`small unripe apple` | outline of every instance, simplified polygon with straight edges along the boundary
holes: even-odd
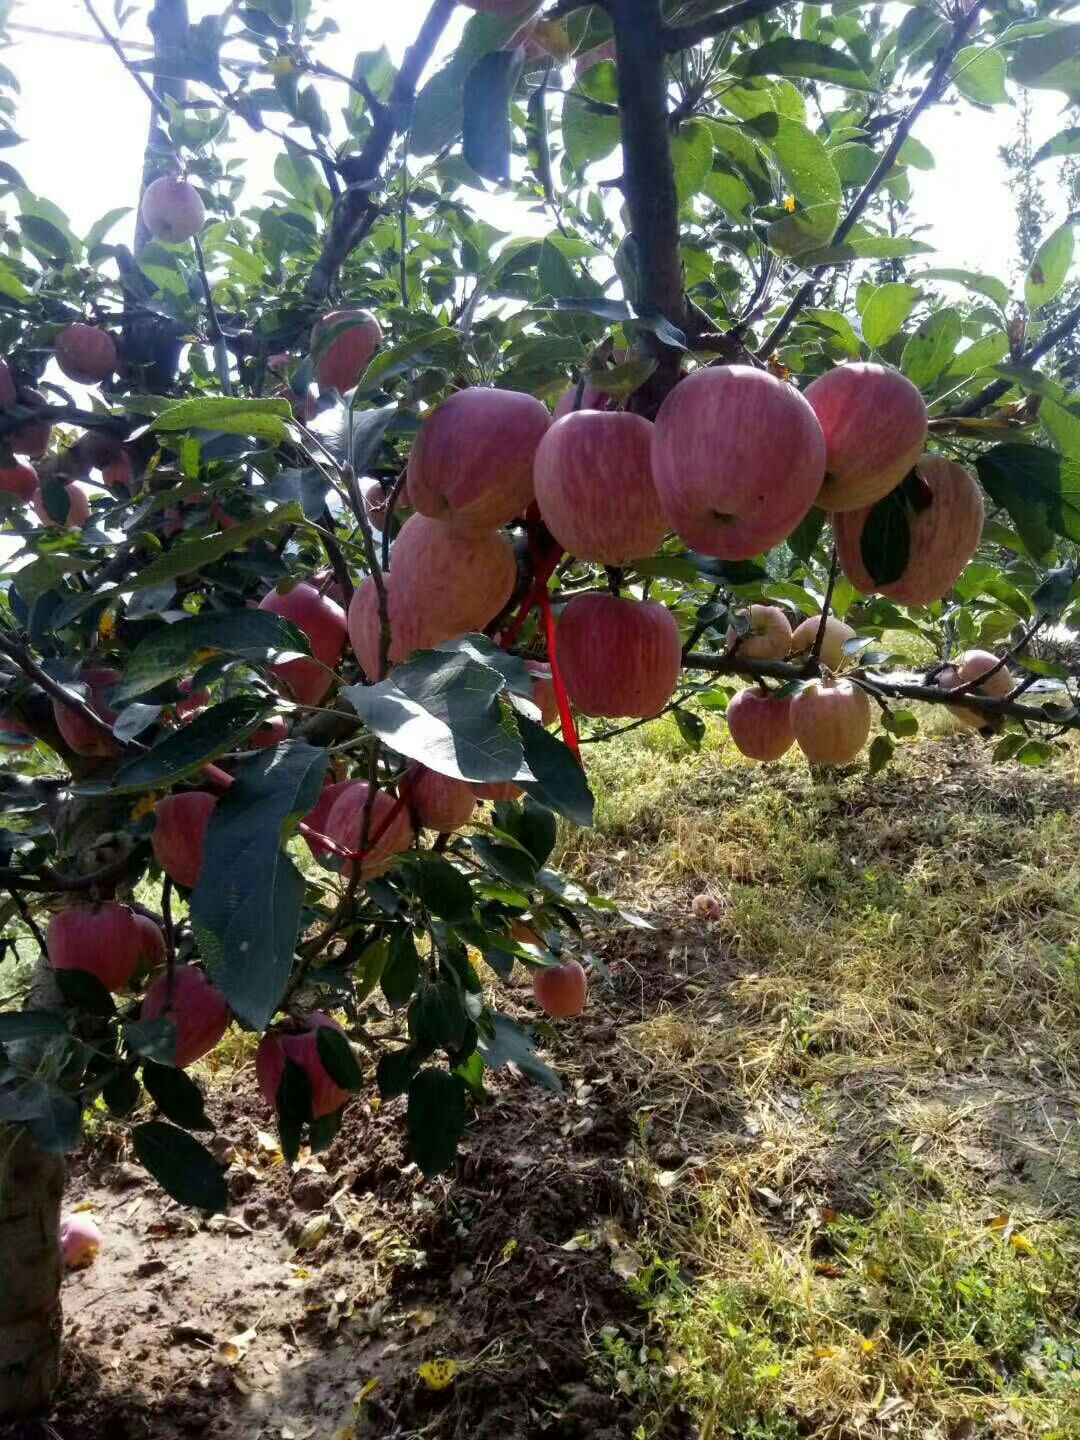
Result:
[[[571,598],[559,618],[557,629],[558,664],[570,701],[586,716],[617,718],[652,718],[666,706],[676,687],[681,669],[681,642],[678,626],[670,611],[661,604],[590,594]]]
[[[31,499],[31,505],[41,523],[47,526],[71,529],[80,529],[90,518],[90,503],[87,491],[78,482],[62,487],[66,493],[68,505],[67,514],[64,519],[53,518],[46,508],[40,489],[36,490]]]
[[[411,770],[405,783],[407,787],[407,803],[416,827],[444,833],[455,831],[469,822],[475,809],[476,797],[468,783],[453,777],[443,775],[419,764]]]
[[[861,549],[863,532],[872,507],[847,511],[832,518],[840,566],[855,588],[866,594],[878,592],[901,603],[910,605],[934,603],[948,593],[974,554],[981,538],[984,518],[982,491],[965,467],[939,456],[923,455],[914,468],[922,486],[921,508],[907,507],[909,530],[909,560],[902,574],[889,584],[876,585],[863,561]]]
[[[571,960],[562,965],[541,967],[532,971],[532,986],[535,999],[545,1013],[554,1018],[569,1018],[581,1014],[586,1006],[588,987],[586,972],[577,960]]]
[[[477,799],[489,801],[493,803],[508,802],[518,799],[524,792],[523,788],[512,781],[503,782],[472,782],[470,786],[472,793]]]
[[[53,706],[54,720],[61,735],[72,751],[83,756],[110,757],[120,753],[121,747],[117,741],[89,724],[81,715],[68,706],[54,699]],[[79,684],[88,688],[90,693],[86,702],[94,713],[110,725],[115,724],[117,713],[110,708],[105,699],[106,693],[122,679],[121,671],[109,668],[84,668],[78,675]]]
[[[722,912],[720,903],[714,895],[702,893],[695,896],[691,903],[691,912],[694,918],[713,921],[719,919]]]
[[[451,395],[429,414],[414,444],[408,466],[407,497],[414,510],[436,519],[456,518],[466,523],[484,527],[498,527],[521,515],[534,498],[533,465],[538,447],[552,420],[547,410],[537,398],[520,392],[474,386]]]
[[[143,953],[143,937],[132,908],[114,901],[107,901],[99,904],[87,903],[73,905],[52,916],[47,932],[46,943],[50,964],[54,970],[80,970],[95,976],[106,989],[115,992],[127,987]]]
[[[656,418],[652,449],[653,475],[669,523],[690,548],[720,559],[747,559],[786,540],[808,513],[820,489],[825,469],[825,444],[817,418],[803,396],[794,387],[766,372],[745,365],[702,368],[681,381],[666,397]]]
[[[651,462],[652,423],[638,415],[620,411],[580,410],[556,421],[542,438],[534,462],[535,497],[545,523],[559,544],[574,556],[601,564],[618,566],[653,555],[663,540],[667,524],[653,480]]]
[[[151,836],[151,844],[157,862],[174,883],[188,889],[194,888],[201,872],[206,831],[216,804],[216,797],[208,792],[190,791],[169,795],[159,801],[155,809],[155,826]]]
[[[776,698],[764,688],[750,687],[736,694],[729,703],[725,715],[732,741],[741,754],[758,761],[769,762],[779,759],[790,749],[795,739],[791,714],[791,699]]]
[[[198,968],[180,964],[173,972],[171,994],[168,974],[160,976],[148,989],[142,1003],[140,1014],[142,1019],[153,1019],[164,1016],[172,1020],[176,1029],[176,1043],[174,1063],[179,1068],[186,1068],[212,1051],[224,1036],[231,1019],[229,1008],[224,996]]]
[[[273,716],[252,733],[248,741],[249,748],[254,749],[274,748],[288,737],[288,724],[283,716]]]
[[[301,582],[287,592],[271,591],[262,599],[258,608],[280,616],[296,625],[307,636],[313,659],[300,658],[272,666],[274,675],[285,684],[299,704],[317,705],[325,696],[333,683],[332,669],[340,660],[347,636],[346,616],[342,608],[307,582]]]
[[[830,511],[848,511],[871,505],[895,487],[918,460],[926,440],[928,419],[925,403],[917,387],[899,372],[874,363],[844,363],[810,383],[804,395],[819,420],[826,444],[826,475],[817,503]]]
[[[171,244],[176,244],[191,239],[203,229],[206,219],[205,207],[198,191],[186,181],[174,176],[162,176],[151,183],[145,190],[141,204],[141,217],[146,227],[155,238]]]
[[[0,491],[16,496],[21,501],[32,501],[38,492],[38,479],[36,471],[28,464],[16,462],[14,464],[0,468]]]
[[[44,418],[40,420],[29,420],[9,435],[8,440],[14,453],[35,458],[41,456],[48,450],[52,434],[52,425],[50,419]],[[42,393],[34,389],[24,387],[17,392],[18,403],[22,406],[35,409],[46,407],[49,403]]]
[[[59,367],[68,378],[80,384],[88,385],[106,380],[116,371],[118,360],[118,352],[116,342],[110,333],[96,326],[76,321],[58,333],[54,342],[55,359]]]
[[[819,658],[823,664],[833,671],[839,670],[851,658],[843,651],[844,644],[855,637],[857,631],[831,614],[825,621],[825,632]],[[790,651],[795,656],[809,655],[812,651],[821,621],[819,616],[812,616],[801,622],[792,632]]]
[[[461,524],[414,514],[403,525],[390,551],[390,572],[397,601],[437,618],[438,627],[453,635],[482,630],[508,604],[518,576],[513,546],[502,530]]]
[[[810,683],[791,700],[791,719],[796,741],[811,764],[845,765],[854,760],[866,743],[872,723],[872,704],[865,692],[848,680],[826,678]]]
[[[323,836],[330,838],[327,826],[329,816],[338,798],[355,782],[350,780],[346,780],[325,785],[315,806],[304,818],[305,833],[304,837],[315,860],[326,861],[332,857],[333,851],[316,837]]]
[[[790,623],[782,610],[775,606],[751,604],[749,615],[749,628],[741,637],[733,625],[726,631],[726,648],[730,651],[736,651],[742,657],[755,659],[778,660],[786,658],[791,648],[792,633]]]
[[[340,1110],[349,1099],[349,1094],[332,1080],[319,1057],[317,1036],[319,1029],[327,1027],[344,1034],[343,1026],[324,1012],[314,1012],[302,1020],[291,1020],[262,1036],[256,1055],[256,1076],[260,1091],[269,1104],[274,1105],[284,1072],[286,1060],[295,1064],[307,1074],[312,1090],[312,1116],[316,1120]]]
[[[407,805],[399,805],[398,797],[384,789],[378,792],[373,805],[365,854],[359,857],[361,879],[365,881],[377,877],[390,869],[399,853],[407,850],[415,837]],[[327,818],[325,834],[340,847],[355,854],[359,851],[368,796],[368,784],[363,781],[354,781],[345,788],[335,801]],[[356,860],[345,860],[341,872],[351,877]]]
[[[999,668],[999,657],[988,651],[974,649],[964,652],[959,667],[950,667],[939,675],[937,682],[942,689],[954,689],[971,684],[984,676],[989,677],[973,687],[973,693],[991,698],[1006,698],[1017,684],[1007,665]],[[999,727],[1002,721],[998,716],[983,714],[972,708],[957,705],[946,707],[951,715],[967,728],[980,729],[989,726]]]
[[[337,389],[342,394],[354,388],[382,342],[382,330],[375,316],[365,309],[344,309],[331,312],[316,323],[311,333],[311,346],[314,351],[322,337],[339,326],[343,327],[315,360],[315,380],[322,389]]]
[[[71,1270],[87,1268],[95,1262],[103,1241],[102,1232],[94,1220],[87,1214],[79,1212],[61,1218],[60,1227],[60,1246],[65,1268]]]

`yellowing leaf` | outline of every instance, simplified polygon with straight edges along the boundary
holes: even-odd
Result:
[[[505,1244],[500,1255],[504,1263],[508,1261],[512,1258],[518,1247],[518,1240],[512,1239]]]
[[[789,214],[794,213],[797,207],[797,202],[794,195],[789,195],[784,198],[783,207]]]
[[[424,1363],[418,1367],[418,1375],[428,1389],[435,1391],[443,1390],[451,1385],[460,1371],[461,1366],[455,1359],[442,1358]]]
[[[358,1436],[356,1428],[352,1424],[348,1424],[335,1431],[332,1440],[358,1440]]]
[[[104,613],[99,621],[98,632],[100,637],[105,640],[111,639],[114,635],[116,630],[117,620],[116,613],[110,610]]]
[[[302,1228],[296,1242],[296,1249],[301,1252],[315,1249],[325,1236],[329,1228],[331,1218],[326,1214],[320,1214],[313,1217],[306,1222]]]
[[[1025,1236],[1021,1234],[1015,1233],[1010,1237],[1010,1242],[1013,1248],[1018,1254],[1025,1255],[1033,1255],[1037,1253],[1035,1245]]]

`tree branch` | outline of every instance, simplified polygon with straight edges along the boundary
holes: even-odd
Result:
[[[183,100],[187,93],[186,81],[155,72],[152,87],[155,97],[144,156],[140,195],[160,172],[159,156],[171,148],[159,127],[159,120],[169,118],[167,99]],[[160,61],[170,54],[183,53],[188,38],[189,20],[187,0],[155,0],[148,22],[154,38],[155,56]],[[151,238],[142,218],[140,208],[136,222],[134,252],[137,257]],[[118,48],[126,67],[131,68]]]
[[[164,102],[147,83],[143,77],[130,63],[117,37],[112,34],[97,13],[92,0],[83,0],[84,8],[100,32],[104,40],[114,51],[125,68],[135,81],[150,103],[152,108],[166,123],[169,118],[168,107]]]
[[[1017,364],[1030,365],[1039,360],[1080,326],[1080,305],[1076,305],[1057,325],[1045,331],[1038,341],[1022,353]],[[1004,379],[992,383],[955,409],[945,412],[941,419],[961,418],[975,415],[1014,388],[1017,382]]]
[[[959,14],[955,20],[951,37],[938,59],[925,88],[897,126],[892,138],[871,175],[839,225],[829,244],[840,245],[854,227],[894,164],[898,154],[918,118],[928,106],[936,101],[947,87],[951,65],[975,23],[982,0],[974,0],[967,9]],[[758,353],[764,359],[775,350],[813,295],[818,282],[831,267],[822,265],[813,270],[810,277],[799,289],[771,332],[762,343]]]
[[[662,44],[665,52],[669,54],[681,51],[742,26],[786,4],[789,0],[740,0],[742,1],[699,21],[677,27],[666,27]]]

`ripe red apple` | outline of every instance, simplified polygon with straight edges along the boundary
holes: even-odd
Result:
[[[415,836],[407,805],[398,806],[398,798],[383,788],[376,796],[372,812],[366,854],[360,858],[361,879],[366,881],[384,873],[393,865],[397,854],[408,849]],[[336,799],[327,818],[325,834],[343,848],[355,853],[359,850],[369,786],[363,781],[353,781]],[[355,862],[348,860],[342,864],[342,873],[351,876]]]
[[[31,498],[31,505],[41,523],[46,526],[73,529],[81,528],[90,517],[90,505],[88,493],[79,483],[73,483],[64,487],[68,500],[68,512],[65,520],[58,520],[49,515],[39,488]]]
[[[231,1019],[229,1008],[225,998],[200,969],[188,965],[176,966],[172,979],[171,1000],[168,975],[162,975],[149,987],[143,1000],[140,1013],[142,1019],[153,1019],[164,1015],[172,1020],[176,1029],[175,1065],[179,1068],[187,1068],[213,1050],[224,1036]]]
[[[408,466],[407,497],[414,510],[438,520],[454,517],[475,526],[498,527],[523,513],[533,498],[533,466],[537,449],[552,420],[543,404],[531,395],[509,390],[475,387],[452,394],[428,416],[413,446]]]
[[[732,741],[741,754],[757,761],[770,762],[779,759],[790,749],[795,739],[792,723],[791,700],[776,698],[768,690],[754,686],[743,690],[732,698],[725,713]]]
[[[896,581],[876,587],[862,559],[861,542],[870,507],[834,515],[833,526],[841,568],[855,588],[866,594],[879,592],[906,605],[929,604],[941,599],[952,587],[975,552],[981,538],[985,509],[979,486],[963,466],[939,456],[924,455],[914,468],[926,487],[928,502],[921,510],[909,506],[910,556],[906,569]]]
[[[132,491],[136,485],[136,479],[131,460],[126,453],[122,452],[101,469],[103,483],[112,490]]]
[[[103,1239],[101,1230],[95,1221],[86,1213],[78,1212],[62,1218],[60,1225],[60,1246],[65,1268],[71,1270],[84,1269],[93,1264],[100,1250]]]
[[[851,657],[847,656],[843,649],[844,644],[855,637],[857,631],[831,614],[825,621],[825,632],[819,658],[823,664],[833,671],[839,670]],[[812,651],[820,624],[820,616],[812,616],[801,622],[792,632],[790,654],[797,656],[809,655]]]
[[[430,606],[423,590],[397,589],[394,575],[388,572],[383,579],[387,590],[391,638],[389,665],[397,664],[419,649],[432,648],[460,633],[444,623],[442,617]],[[355,655],[368,678],[374,680],[385,678],[380,672],[381,650],[381,621],[377,588],[370,576],[355,590],[348,614],[348,632]]]
[[[116,342],[110,333],[96,326],[76,321],[61,330],[54,340],[55,359],[59,367],[68,378],[80,384],[88,385],[106,380],[115,372],[118,362],[118,352]]]
[[[868,738],[872,720],[871,702],[865,692],[848,680],[827,677],[810,683],[791,700],[791,721],[797,743],[811,764],[846,765],[856,758]]]
[[[38,492],[38,476],[32,466],[16,461],[14,464],[0,468],[0,491],[16,496],[21,501],[31,501]]]
[[[140,936],[140,966],[152,971],[167,962],[167,948],[164,934],[160,926],[148,916],[136,912],[135,918]]]
[[[549,665],[536,661],[526,661],[527,668],[535,677],[532,688],[531,702],[540,710],[540,723],[545,727],[549,727],[559,719],[559,707],[551,669]]]
[[[663,604],[591,594],[572,598],[558,620],[557,636],[559,668],[571,703],[586,716],[615,718],[651,718],[666,706],[677,684],[681,668],[681,644],[678,624]]]
[[[571,960],[563,964],[534,969],[532,973],[532,986],[535,999],[545,1013],[554,1018],[570,1018],[582,1013],[586,1005],[588,989],[587,977],[579,961]]]
[[[320,861],[327,861],[334,853],[329,847],[319,841],[316,837],[321,835],[330,838],[327,826],[329,816],[338,798],[355,782],[350,780],[346,780],[325,785],[316,804],[304,819],[305,831],[304,837],[314,858]]]
[[[217,798],[208,792],[190,791],[169,795],[159,801],[155,809],[155,826],[151,836],[152,849],[159,865],[176,884],[191,890],[196,884],[202,867],[206,832]]]
[[[283,716],[273,716],[253,732],[248,741],[249,748],[254,749],[274,748],[288,737],[288,725]]]
[[[25,731],[19,722],[0,716],[0,756],[5,751],[21,751],[31,749],[35,742],[35,737]]]
[[[270,1104],[274,1106],[287,1060],[298,1066],[308,1075],[312,1093],[312,1117],[317,1120],[342,1108],[349,1098],[349,1092],[342,1089],[332,1080],[319,1058],[317,1034],[319,1029],[327,1027],[344,1034],[343,1026],[323,1012],[313,1012],[302,1020],[294,1019],[265,1034],[260,1041],[256,1055],[256,1076],[261,1093]]]
[[[556,421],[543,437],[534,460],[535,496],[545,524],[562,547],[577,558],[618,567],[654,554],[665,536],[667,524],[653,480],[651,464],[652,423],[640,416],[620,411],[580,410]]]
[[[726,648],[746,658],[774,660],[784,659],[790,651],[792,638],[791,626],[784,612],[776,606],[751,604],[749,616],[749,629],[741,638],[733,625],[726,631]]]
[[[332,311],[316,323],[311,333],[311,345],[313,352],[322,337],[329,331],[350,322],[328,343],[315,362],[315,380],[322,389],[337,389],[342,394],[354,388],[382,342],[382,330],[375,316],[365,309],[344,309]]]
[[[391,549],[390,567],[395,595],[409,606],[437,617],[439,627],[455,635],[480,630],[498,614],[511,598],[517,578],[517,566],[512,543],[503,531],[451,522],[414,514],[403,525]]]
[[[189,183],[175,176],[162,176],[151,183],[144,192],[141,204],[141,217],[146,227],[155,238],[171,244],[176,244],[190,239],[202,230],[206,221],[206,211],[199,192]]]
[[[188,677],[180,681],[178,688],[184,698],[174,706],[174,713],[178,722],[184,722],[193,718],[209,706],[211,698],[209,690],[204,689],[192,691],[192,679]]]
[[[258,607],[292,622],[307,636],[313,659],[300,658],[272,666],[273,674],[285,684],[299,704],[318,705],[333,684],[331,671],[341,658],[347,636],[346,616],[342,608],[307,582],[301,582],[285,593],[274,590],[263,597]]]
[[[898,485],[919,458],[926,440],[928,419],[925,403],[917,387],[899,372],[881,365],[859,362],[840,365],[812,382],[804,394],[817,417],[826,441],[826,476],[817,503],[831,511],[848,511],[872,504]]]
[[[91,726],[83,717],[68,706],[53,700],[53,714],[58,730],[71,750],[83,756],[111,757],[120,753],[121,747],[118,742]],[[107,691],[122,679],[121,671],[109,668],[84,668],[79,675],[79,684],[89,688],[89,697],[82,696],[97,715],[112,726],[118,715],[106,703],[104,697]]]
[[[992,698],[1006,698],[1017,684],[1007,665],[997,670],[999,657],[988,651],[974,649],[964,652],[959,667],[950,667],[938,676],[937,683],[943,689],[954,689],[970,684],[984,676],[989,677],[975,687],[972,693]],[[949,713],[965,726],[974,729],[1000,725],[1000,717],[983,714],[965,706],[947,706]]]
[[[791,534],[812,507],[821,486],[825,468],[825,445],[818,420],[802,395],[792,386],[763,370],[734,365],[699,370],[682,380],[666,398],[655,421],[652,454],[654,480],[668,521],[688,546],[707,555],[724,559],[745,559],[771,548]]]
[[[68,907],[53,916],[48,927],[46,943],[50,964],[54,970],[80,970],[95,976],[106,989],[115,992],[127,987],[142,956],[143,938],[133,909],[114,901],[99,903],[82,903]]]
[[[489,801],[493,803],[508,802],[516,800],[525,793],[522,787],[511,781],[503,782],[475,782],[470,784],[471,791],[477,799]]]
[[[52,434],[52,423],[47,419],[28,421],[8,436],[11,449],[17,454],[36,458],[42,455],[48,450]],[[46,397],[35,389],[23,387],[17,393],[18,403],[22,406],[35,409],[42,408],[48,405]]]
[[[611,392],[600,389],[586,381],[583,386],[580,406],[578,402],[578,384],[573,384],[559,397],[554,409],[554,420],[559,420],[570,414],[583,410],[608,410],[613,407],[614,398]]]
[[[475,809],[476,798],[469,784],[453,777],[443,775],[419,764],[411,769],[407,782],[407,803],[416,827],[444,833],[456,830],[468,823]]]

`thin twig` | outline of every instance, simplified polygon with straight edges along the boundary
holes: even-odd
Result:
[[[45,937],[33,916],[25,899],[15,884],[9,884],[8,888],[16,907],[23,922],[31,932],[35,939],[43,956],[48,959],[48,952]]]
[[[706,18],[693,23],[668,29],[663,40],[665,53],[673,54],[742,26],[786,4],[789,0],[741,0],[741,2],[721,10]]]
[[[820,617],[807,665],[816,669],[819,664],[827,630],[827,624],[834,591],[839,572],[838,549],[834,546],[832,550],[828,580]]]
[[[204,254],[199,235],[194,235],[193,240],[197,265],[204,296],[208,320],[208,331],[213,347],[217,372],[222,394],[228,396],[232,394],[229,354],[225,335],[221,327],[206,267]]]
[[[91,0],[83,0],[84,8],[100,32],[104,40],[115,52],[125,69],[135,81],[160,118],[168,124],[171,117],[168,107],[145,80],[140,73],[133,68],[119,40],[109,30],[99,16]]]

